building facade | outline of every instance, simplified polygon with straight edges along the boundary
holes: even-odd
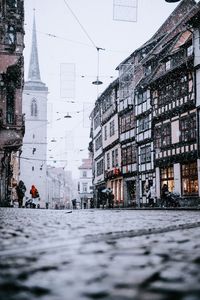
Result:
[[[22,111],[22,94],[24,74],[24,61],[23,57],[24,41],[24,0],[6,1],[0,0],[0,206],[9,206],[11,202],[11,191],[13,182],[19,182],[19,157],[20,155],[24,132],[24,119]]]
[[[87,159],[83,159],[82,162],[81,166],[79,167],[80,177],[79,175],[78,188],[79,200],[81,208],[89,208],[94,207],[93,194],[92,175],[92,160],[90,157]]]
[[[26,188],[26,197],[30,198],[30,190],[32,185],[36,186],[40,195],[40,207],[44,209],[47,196],[46,168],[47,150],[47,101],[48,89],[45,84],[41,81],[39,65],[37,42],[36,32],[35,17],[34,18],[33,23],[31,56],[29,66],[28,80],[25,82],[23,94],[23,112],[25,115],[25,133],[21,157],[20,179],[24,181]]]
[[[133,205],[142,206],[148,206],[147,194],[151,185],[155,187],[157,200],[161,197],[162,186],[167,183],[169,191],[178,192],[189,206],[199,202],[199,183],[200,179],[199,164],[199,84],[200,80],[199,71],[199,18],[200,4],[192,0],[182,0],[176,8],[150,40],[137,49],[118,66],[119,74],[119,87],[118,108],[116,112],[119,122],[119,137],[121,156],[120,162],[122,179],[121,190],[125,206]],[[107,123],[103,119],[102,112],[101,127],[101,134],[103,138],[103,145],[104,167],[105,171],[104,178],[107,188],[110,183],[106,177],[108,167],[107,165],[111,155],[110,150],[114,145],[111,136],[105,145],[105,137]],[[101,99],[101,108],[103,112],[103,100]],[[108,87],[103,94],[109,91]],[[112,115],[108,122],[112,120]]]

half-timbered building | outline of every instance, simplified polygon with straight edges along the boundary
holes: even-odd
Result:
[[[168,34],[154,50],[154,53],[160,58],[158,67],[156,69],[151,80],[151,89],[153,118],[152,123],[155,157],[156,181],[157,194],[159,198],[162,185],[167,183],[169,191],[174,191],[179,193],[185,198],[198,196],[197,148],[196,102],[195,93],[194,59],[193,50],[193,45],[192,32],[185,27],[185,22],[194,12],[194,6],[173,29]]]
[[[111,83],[101,96],[102,102],[102,136],[104,157],[105,165],[104,164],[105,170],[105,179],[107,188],[111,188],[114,195],[114,205],[119,206],[117,205],[124,206],[123,189],[123,180],[121,170],[121,149],[119,141],[119,136],[118,115],[117,111],[118,107],[119,87],[119,82],[117,78],[115,81]]]
[[[95,103],[95,106],[90,116],[91,120],[91,131],[90,138],[91,136],[90,148],[90,152],[92,152],[92,157],[93,165],[92,170],[93,176],[94,196],[95,206],[99,208],[103,200],[103,196],[101,191],[106,188],[104,177],[104,155],[102,145],[102,126],[101,122],[102,116],[102,111],[101,98],[98,98]]]

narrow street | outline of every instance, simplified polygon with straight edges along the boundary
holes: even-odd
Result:
[[[49,210],[1,208],[0,213],[0,300],[30,300],[34,299],[51,300],[69,300],[90,299],[123,300],[129,299],[146,300],[161,300],[168,299],[195,300],[200,299],[200,275],[199,271],[200,259],[200,220],[198,211],[167,211],[108,210],[75,210],[71,212],[66,210]]]

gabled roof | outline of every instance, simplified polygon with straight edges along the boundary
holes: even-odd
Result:
[[[186,19],[186,15],[188,16],[188,20],[191,16],[191,13],[197,9],[197,5],[195,1],[193,0],[182,0],[179,4],[165,21],[151,38],[140,47],[135,50],[132,54],[119,64],[124,64],[140,51],[145,48],[155,43],[155,46],[149,53],[141,62],[144,62],[148,60],[148,59],[152,59],[151,54],[155,55],[157,53],[154,53],[156,47],[157,48],[159,44],[161,46],[163,41],[167,36],[170,41],[170,33],[182,23],[184,24]],[[120,68],[118,66],[116,69]]]

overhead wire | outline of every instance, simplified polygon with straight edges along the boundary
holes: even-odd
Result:
[[[94,47],[97,48],[96,44],[95,43],[86,30],[78,18],[69,5],[66,0],[63,0],[65,4],[71,13],[78,23],[82,29],[83,31],[86,35]]]

